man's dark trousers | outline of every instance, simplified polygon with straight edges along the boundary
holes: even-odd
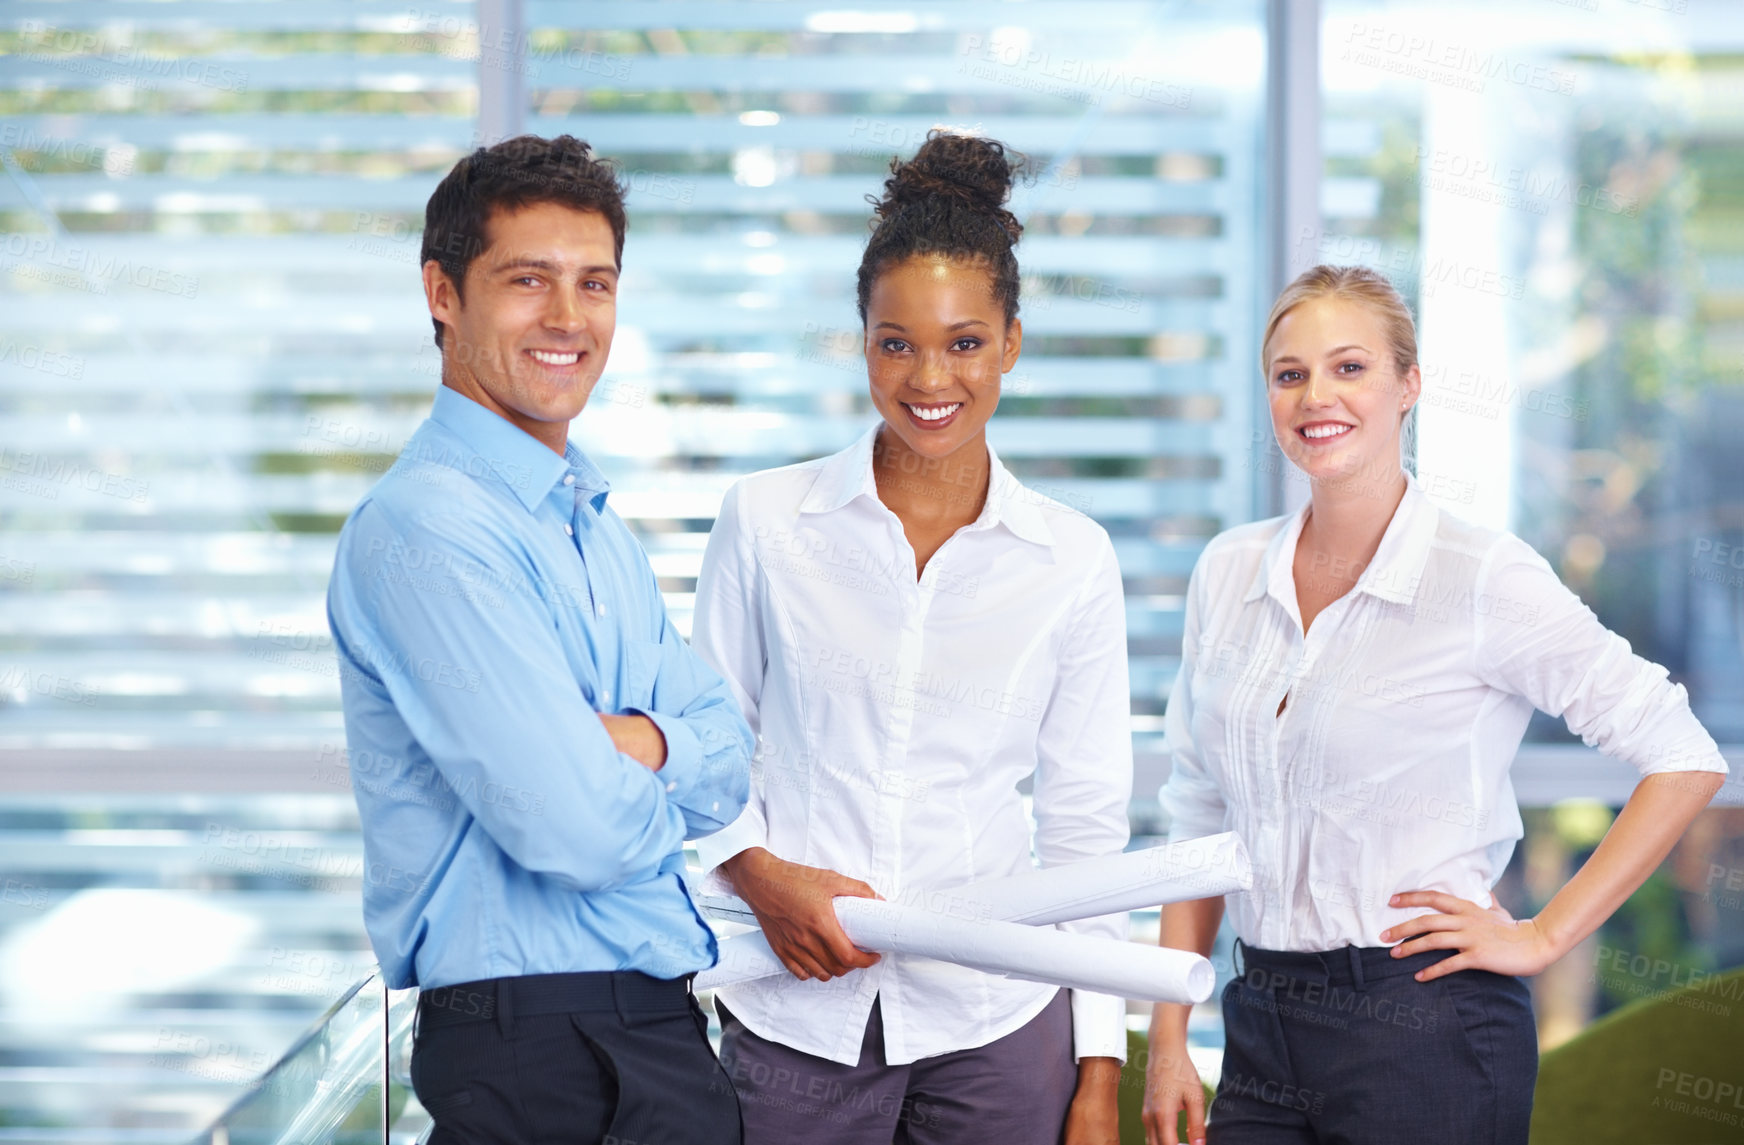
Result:
[[[543,975],[485,980],[425,991],[420,998],[412,1064],[413,1087],[435,1123],[430,1145],[569,1143],[576,1145],[741,1145],[741,1122],[736,1096],[707,1039],[707,1018],[690,992],[688,979],[663,980],[630,971]]]

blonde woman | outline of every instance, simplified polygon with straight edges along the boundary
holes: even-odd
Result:
[[[1180,672],[1165,717],[1173,770],[1160,795],[1176,839],[1235,829],[1254,853],[1255,888],[1227,899],[1237,939],[1237,976],[1222,996],[1227,1045],[1209,1123],[1186,1049],[1187,1006],[1159,1005],[1153,1015],[1144,1120],[1150,1145],[1176,1145],[1177,1113],[1186,1110],[1190,1141],[1242,1142],[1526,1142],[1538,1056],[1526,983],[1591,933],[1646,879],[1722,783],[1726,765],[1678,686],[1604,627],[1531,548],[1512,535],[1471,525],[1433,505],[1401,465],[1401,429],[1421,389],[1412,316],[1389,283],[1366,268],[1318,266],[1298,277],[1274,304],[1261,345],[1271,419],[1282,452],[1308,479],[1311,499],[1299,512],[1226,531],[1209,544],[1190,579]],[[1643,778],[1594,855],[1534,918],[1513,919],[1489,894],[1523,831],[1508,771],[1534,707],[1560,717],[1589,744],[1635,765]],[[1226,901],[1214,898],[1165,907],[1161,944],[1209,953]]]

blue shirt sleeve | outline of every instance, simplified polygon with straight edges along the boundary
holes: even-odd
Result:
[[[720,831],[740,814],[748,797],[752,734],[725,682],[684,642],[662,609],[659,666],[653,693],[653,710],[640,711],[655,723],[667,741],[667,761],[655,778],[664,784],[668,800],[682,812],[688,838],[700,838]]]
[[[653,878],[666,857],[681,848],[687,822],[659,776],[618,751],[576,681],[543,598],[535,591],[475,592],[476,579],[445,570],[484,570],[494,584],[538,584],[536,570],[512,537],[469,514],[440,510],[402,516],[373,501],[360,508],[342,538],[330,599],[344,687],[384,689],[397,713],[470,815],[509,857],[525,869],[582,892],[608,890]],[[694,768],[701,775],[704,741],[700,741]]]

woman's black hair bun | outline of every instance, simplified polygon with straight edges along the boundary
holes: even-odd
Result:
[[[933,128],[913,158],[905,161],[893,159],[882,199],[872,201],[879,220],[886,220],[910,204],[953,199],[991,215],[1015,244],[1024,229],[1014,214],[1005,208],[1015,179],[1024,167],[1024,157],[995,140]]]
[[[1024,227],[1006,205],[1015,178],[1024,170],[1025,158],[996,140],[936,128],[930,131],[913,159],[892,161],[882,198],[867,196],[878,216],[862,256],[858,275],[857,306],[864,323],[875,280],[887,269],[913,257],[940,257],[968,261],[987,270],[993,295],[1001,304],[1008,327],[1016,318],[1021,284],[1014,249]]]

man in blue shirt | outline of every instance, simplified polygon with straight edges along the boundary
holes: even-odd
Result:
[[[339,657],[353,783],[365,834],[365,923],[389,985],[423,987],[411,1073],[419,1098],[435,1119],[434,1143],[551,1141],[737,1145],[741,1130],[735,1096],[706,1041],[706,1021],[689,992],[691,975],[715,962],[716,944],[681,883],[682,841],[715,832],[737,817],[746,799],[752,736],[725,685],[674,632],[644,552],[608,503],[609,482],[566,436],[604,368],[613,336],[625,219],[617,173],[576,139],[521,136],[462,159],[429,199],[423,236],[423,283],[444,367],[431,415],[342,529],[327,607]]]

